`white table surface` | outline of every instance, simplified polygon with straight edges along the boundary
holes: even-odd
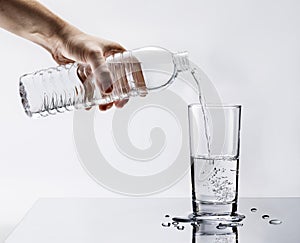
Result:
[[[185,224],[185,230],[179,231],[174,227],[166,228],[162,227],[160,223],[166,221],[165,214],[172,216],[185,216],[191,211],[190,199],[184,198],[127,198],[121,199],[97,198],[93,199],[75,198],[69,198],[67,199],[41,199],[37,201],[29,212],[8,237],[5,243],[69,243],[130,242],[132,243],[139,242],[170,242],[174,243],[185,242],[192,243],[192,229],[189,224]],[[239,205],[239,212],[247,216],[243,222],[243,226],[238,228],[238,234],[239,242],[244,243],[262,243],[270,242],[275,243],[279,242],[296,243],[300,243],[300,233],[298,221],[300,217],[300,198],[241,198]],[[270,214],[270,219],[277,218],[284,222],[280,225],[271,225],[260,217],[264,214]],[[258,211],[254,213],[249,210],[253,207],[258,208]]]

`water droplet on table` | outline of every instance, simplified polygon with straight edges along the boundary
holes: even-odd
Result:
[[[269,221],[269,223],[274,225],[278,225],[282,223],[282,221],[277,219],[273,219]]]
[[[172,225],[176,226],[180,223],[177,222],[172,222]]]
[[[172,218],[173,221],[181,223],[186,223],[193,222],[193,218],[187,218],[176,217]]]
[[[253,212],[257,212],[257,208],[254,207],[250,209],[252,213]]]
[[[177,229],[180,230],[184,230],[185,227],[183,226],[177,226]]]
[[[162,225],[164,227],[170,227],[171,225],[171,223],[169,222],[163,222]]]
[[[262,219],[268,219],[270,216],[266,214],[264,215],[262,215]]]
[[[168,218],[171,216],[167,214],[166,213],[165,217]]]

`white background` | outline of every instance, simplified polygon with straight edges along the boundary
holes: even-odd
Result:
[[[243,122],[240,191],[240,196],[290,196],[300,196],[299,164],[300,128],[299,92],[300,86],[300,47],[299,43],[300,31],[300,2],[296,0],[273,1],[269,0],[185,1],[156,1],[118,0],[100,1],[93,0],[77,1],[66,0],[56,1],[44,0],[43,3],[56,13],[82,30],[91,34],[117,41],[129,49],[149,45],[157,45],[173,50],[187,50],[190,54],[191,59],[201,67],[213,82],[225,103],[239,103],[243,105]],[[1,108],[0,131],[0,219],[4,228],[9,228],[16,223],[39,197],[88,197],[119,196],[99,186],[83,170],[77,157],[72,134],[73,113],[36,120],[27,118],[22,109],[18,92],[18,79],[20,75],[46,67],[56,65],[49,54],[40,47],[0,29]],[[169,190],[154,196],[188,196],[190,192],[188,176]],[[105,119],[105,114],[100,117]]]

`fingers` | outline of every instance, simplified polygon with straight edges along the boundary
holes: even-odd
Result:
[[[134,81],[135,81],[136,86],[139,91],[139,93],[141,97],[145,97],[146,96],[148,92],[147,93],[146,85],[144,77],[140,63],[133,63],[134,72],[132,73]]]
[[[99,109],[102,111],[105,111],[111,108],[113,105],[114,104],[116,108],[123,108],[126,103],[128,103],[129,100],[128,99],[124,99],[122,100],[121,100],[113,102],[103,105],[99,105]],[[91,108],[86,109],[88,110]]]
[[[128,103],[129,99],[125,99],[121,100],[113,102],[103,105],[99,105],[99,109],[102,111],[105,111],[111,108],[113,105],[114,104],[116,108],[123,108],[126,103]],[[91,108],[87,109],[88,110]]]
[[[115,107],[120,108],[124,107],[125,104],[128,103],[129,99],[122,99],[124,100],[115,101],[114,103]]]
[[[105,47],[103,51],[103,56],[106,58],[117,53],[121,53],[125,51],[126,51],[126,49],[120,45],[116,43],[112,43],[109,45],[105,46]],[[111,75],[113,79],[114,83],[113,84],[114,93],[118,95],[122,92],[122,84],[118,74],[115,66],[113,65],[110,66]],[[100,105],[99,108],[101,110],[106,110],[110,109],[114,103],[116,107],[120,108],[124,106],[128,101],[124,101],[126,100],[122,101],[117,101],[110,103],[107,105]],[[125,84],[128,85],[128,83]]]
[[[80,79],[83,83],[92,75],[92,70],[90,66],[90,65],[79,64],[77,70],[77,74]]]
[[[116,80],[114,88],[115,87],[116,87],[117,95],[122,98],[123,97],[127,95],[130,91],[130,87],[128,82],[124,63],[121,63],[117,64],[117,63],[112,66],[113,70],[114,77]]]
[[[91,68],[91,71],[94,75],[97,86],[99,87],[102,94],[102,98],[104,98],[111,94],[114,89],[114,93],[121,96],[128,93],[130,88],[126,77],[124,65],[120,64],[117,68],[116,65],[111,71],[105,61],[108,56],[125,51],[125,48],[124,48],[118,44],[113,43],[103,49],[103,51],[95,51],[91,52],[88,56],[88,62]],[[115,103],[115,107],[120,108],[124,106],[128,101],[128,99],[124,99],[119,101],[113,102],[103,105],[99,105],[99,109],[102,111],[109,110]],[[78,71],[78,75],[82,81],[86,79],[89,74],[85,73],[79,69]],[[115,81],[113,84],[113,79]]]
[[[101,111],[105,111],[109,109],[113,106],[113,102],[103,105],[99,105],[99,108]]]
[[[113,82],[111,74],[105,62],[105,60],[102,53],[100,52],[93,52],[93,53],[89,55],[89,59],[88,59],[91,66],[92,72],[93,73],[95,78],[96,84],[99,88],[101,93],[102,93],[102,98],[104,98],[112,92],[113,88]],[[114,102],[103,105],[99,105],[99,110],[104,111],[112,107],[113,103]]]
[[[100,88],[101,92],[105,94],[109,94],[112,92],[113,88],[113,84],[112,77],[108,68],[105,62],[104,55],[100,52],[96,51],[91,53],[90,53],[88,57],[88,62],[90,63],[92,70],[93,74],[94,74],[97,86]]]
[[[113,102],[103,105],[99,105],[99,109],[102,111],[105,111],[111,108],[113,105],[114,104],[116,108],[123,108],[126,103],[128,103],[129,100],[127,99],[123,99],[125,100],[121,100]],[[89,110],[92,108],[88,108],[85,110]]]
[[[142,71],[141,62],[134,56],[130,56],[128,60],[129,64],[128,65],[129,70],[131,70],[132,76],[136,87],[139,92],[139,95],[143,97],[147,95],[147,89],[145,79]]]
[[[114,102],[109,103],[104,105],[99,105],[99,109],[102,111],[105,111],[109,109],[113,106]],[[85,109],[88,111],[93,108],[91,107]]]
[[[122,46],[117,43],[112,43],[104,47],[103,54],[104,57],[106,58],[111,55],[118,53],[121,53],[127,50]]]
[[[60,53],[52,53],[52,58],[60,65],[65,65],[69,63],[73,63],[75,61],[64,56]]]

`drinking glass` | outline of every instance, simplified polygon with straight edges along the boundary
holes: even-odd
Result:
[[[191,171],[193,216],[200,220],[219,220],[240,221],[244,216],[237,214],[238,188],[239,164],[240,131],[241,121],[241,105],[209,105],[193,104],[188,107],[190,145]]]

